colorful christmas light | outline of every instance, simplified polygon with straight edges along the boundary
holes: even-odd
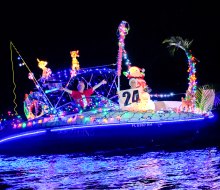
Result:
[[[118,76],[121,76],[122,64],[122,60],[123,54],[124,52],[124,56],[127,57],[126,55],[126,51],[124,49],[125,44],[124,41],[125,37],[128,33],[129,29],[129,26],[127,22],[126,21],[122,21],[119,26],[118,29],[118,35],[119,41],[118,43],[119,47],[118,52],[117,67],[117,72]]]

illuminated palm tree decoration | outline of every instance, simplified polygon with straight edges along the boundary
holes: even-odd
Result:
[[[195,66],[197,62],[199,62],[192,54],[190,50],[189,51],[190,44],[191,46],[192,41],[184,40],[180,37],[178,36],[176,37],[172,37],[168,39],[166,39],[161,43],[168,43],[168,48],[170,49],[170,53],[173,55],[178,48],[182,49],[185,53],[187,57],[188,61],[188,68],[187,72],[189,72],[189,76],[188,80],[189,80],[187,92],[191,94],[192,97],[195,97],[196,90],[197,86],[196,77],[195,75],[196,71]]]
[[[217,96],[215,96],[215,90],[209,85],[203,85],[205,86],[198,87],[198,88],[195,95],[196,97],[195,103],[196,107],[202,113],[206,113],[212,110],[213,106],[219,104],[219,100]]]

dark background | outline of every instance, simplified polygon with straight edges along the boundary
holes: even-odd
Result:
[[[204,85],[206,84],[213,85],[218,91],[220,82],[219,71],[220,67],[219,56],[220,31],[219,27],[220,13],[216,4],[209,2],[204,3],[198,2],[177,1],[125,2],[103,1],[102,3],[95,1],[83,2],[85,1],[77,2],[70,1],[50,2],[30,1],[25,3],[19,2],[10,2],[1,6],[0,57],[1,72],[0,93],[0,109],[1,113],[13,109],[15,105],[13,102],[16,93],[16,101],[19,106],[19,110],[24,110],[20,106],[23,102],[24,94],[30,91],[33,87],[32,81],[28,79],[28,71],[25,67],[15,68],[15,78],[16,90],[14,95],[13,74],[10,47],[10,41],[13,43],[26,63],[34,74],[36,78],[40,77],[41,71],[37,65],[37,58],[48,61],[48,67],[55,71],[59,69],[71,67],[71,58],[69,52],[72,50],[79,50],[80,56],[78,59],[82,68],[93,66],[106,65],[117,62],[118,46],[117,29],[122,20],[128,21],[131,29],[125,39],[125,47],[132,65],[145,69],[145,79],[150,87],[153,89],[152,93],[167,93],[171,92],[178,93],[184,93],[188,87],[187,58],[182,50],[178,50],[174,56],[170,55],[166,45],[162,44],[163,40],[172,36],[180,36],[184,39],[193,40],[191,48],[193,55],[201,61],[196,66],[197,71],[198,85]],[[15,58],[14,65],[18,63]]]

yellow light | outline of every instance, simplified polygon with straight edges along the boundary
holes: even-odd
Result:
[[[43,121],[44,120],[39,120],[38,122],[40,125]]]
[[[103,120],[104,123],[107,123],[108,121],[105,117]]]
[[[71,123],[73,120],[73,118],[71,116],[67,121],[67,123]]]

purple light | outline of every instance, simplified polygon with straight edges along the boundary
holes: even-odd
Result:
[[[21,137],[30,136],[42,133],[45,133],[47,131],[45,130],[40,130],[42,131],[31,132],[18,135],[13,136],[6,138],[5,138],[1,140],[0,139],[0,143],[14,139],[20,138]]]

